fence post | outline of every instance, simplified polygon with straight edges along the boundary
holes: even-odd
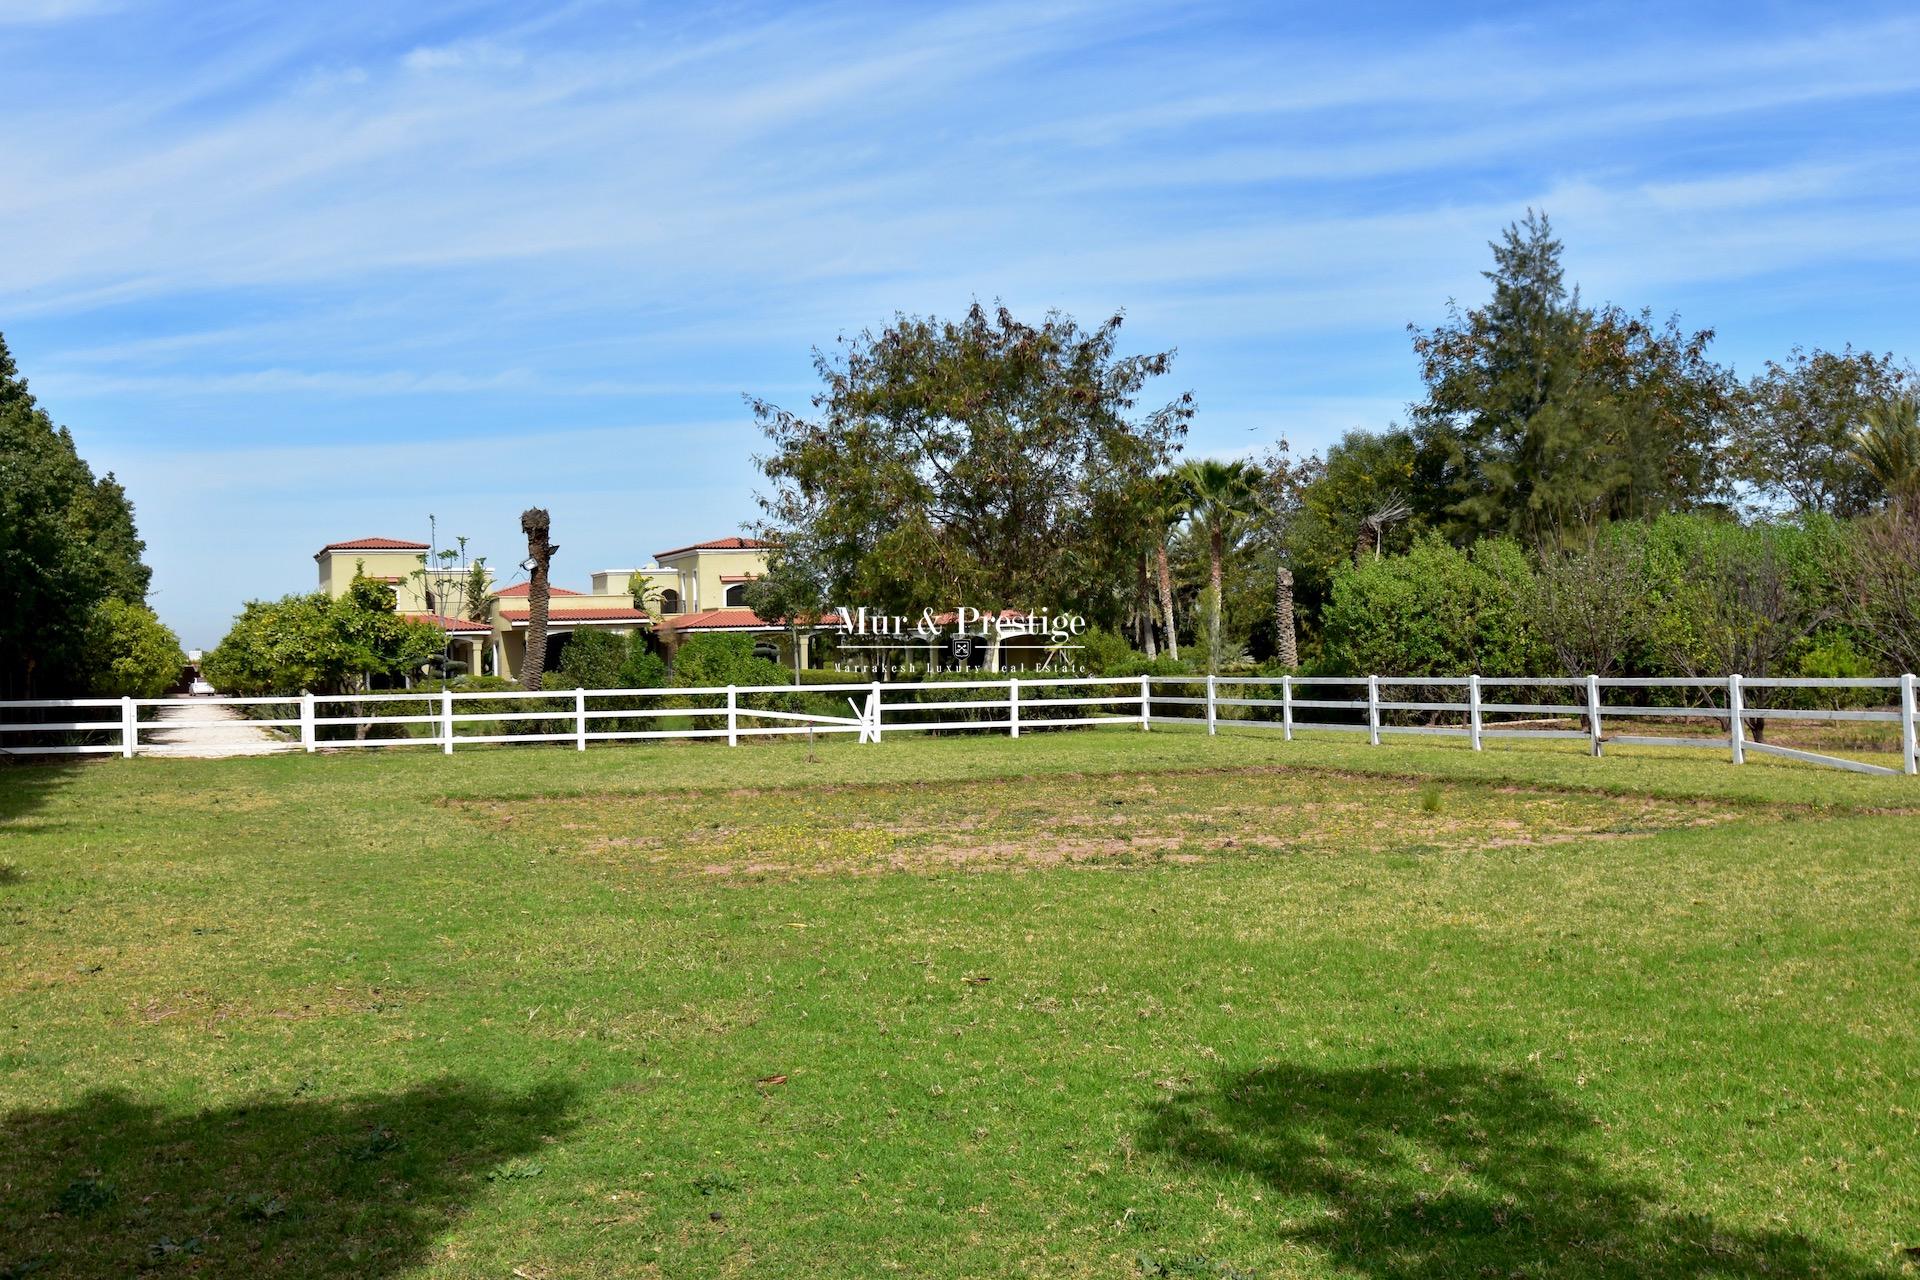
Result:
[[[1591,748],[1591,752],[1594,757],[1600,757],[1603,752],[1600,706],[1600,692],[1597,674],[1590,674],[1587,678],[1587,701]]]
[[[443,733],[443,753],[447,755],[454,754],[454,733],[453,702],[450,690],[442,689],[441,694],[441,709]]]
[[[1009,685],[1010,736],[1017,739],[1020,735],[1020,716],[1019,683],[1017,677],[1010,677]]]
[[[575,692],[576,750],[585,752],[587,744],[586,694],[582,688],[577,687]]]
[[[1283,675],[1282,680],[1283,741],[1293,741],[1293,701],[1291,675]]]
[[[881,740],[883,717],[883,699],[881,682],[877,681],[872,682],[870,696],[870,725],[871,741],[878,744]]]
[[[1143,731],[1150,731],[1150,677],[1144,673],[1140,678],[1140,698],[1141,702],[1140,719],[1140,726]]]
[[[1208,732],[1211,737],[1217,734],[1216,677],[1210,673],[1206,679],[1206,711]]]
[[[1483,750],[1482,735],[1483,722],[1481,702],[1480,677],[1475,673],[1470,675],[1468,680],[1469,702],[1469,727],[1471,748],[1475,751]]]
[[[1368,728],[1370,745],[1378,746],[1380,742],[1379,695],[1378,675],[1369,675],[1368,680]]]
[[[1920,714],[1917,710],[1916,675],[1909,673],[1901,677],[1904,772],[1909,775],[1920,774],[1920,724],[1916,721]]]
[[[317,746],[316,715],[315,696],[309,691],[303,691],[301,698],[300,713],[300,726],[301,740],[304,750],[309,753],[313,753]]]
[[[1742,677],[1738,674],[1731,674],[1728,681],[1729,719],[1729,736],[1731,763],[1738,765],[1744,763],[1744,739]]]
[[[131,697],[122,697],[121,720],[122,752],[123,758],[133,758],[137,748],[138,722],[138,711]]]
[[[737,709],[737,690],[735,686],[730,684],[726,689],[727,729],[727,743],[730,747],[738,745]]]

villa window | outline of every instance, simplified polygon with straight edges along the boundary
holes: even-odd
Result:
[[[664,614],[677,614],[681,612],[681,600],[679,592],[672,588],[667,588],[660,594],[660,611]]]
[[[744,583],[736,583],[726,587],[724,595],[724,604],[728,607],[746,607],[745,591],[748,584]]]

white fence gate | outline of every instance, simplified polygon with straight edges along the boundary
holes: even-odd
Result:
[[[1487,738],[1582,739],[1597,756],[1610,744],[1725,748],[1736,765],[1752,752],[1869,774],[1919,773],[1915,675],[1879,679],[1507,677],[1149,676],[528,692],[406,692],[261,698],[64,699],[0,702],[0,756],[199,754],[195,746],[153,740],[201,728],[233,728],[232,718],[192,720],[196,708],[241,708],[244,722],[270,734],[259,750],[303,751],[436,745],[444,752],[485,744],[570,743],[583,752],[590,742],[723,738],[732,747],[744,738],[846,733],[875,744],[891,733],[1028,731],[1093,726],[1234,728],[1278,732],[1291,741],[1296,729],[1364,733],[1373,745],[1390,735],[1458,736],[1478,751]],[[1765,721],[1897,724],[1899,768],[1759,740],[1755,730]],[[1717,732],[1701,735],[1613,730],[1648,720],[1666,723],[1708,721]],[[818,706],[844,696],[851,714],[827,713]],[[1772,705],[1794,700],[1828,700],[1832,706]],[[1440,695],[1425,701],[1405,695],[1421,690]]]

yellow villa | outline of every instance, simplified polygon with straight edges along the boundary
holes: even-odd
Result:
[[[717,632],[761,635],[770,649],[783,650],[786,632],[780,624],[761,619],[743,604],[743,588],[766,570],[768,543],[734,535],[659,552],[652,563],[636,568],[593,572],[587,592],[552,586],[549,601],[549,666],[556,662],[568,636],[579,630],[594,629],[620,634],[647,629],[671,652],[687,635]],[[470,670],[515,678],[524,658],[529,611],[527,583],[495,589],[483,619],[448,614],[466,598],[464,572],[427,567],[428,543],[392,538],[368,537],[327,544],[316,555],[320,589],[337,598],[359,573],[393,587],[398,613],[441,627],[455,642],[453,649]],[[801,637],[801,662],[808,662],[808,641]]]
[[[745,603],[746,586],[766,572],[771,543],[733,535],[662,551],[643,567],[595,571],[585,592],[554,585],[549,592],[547,670],[555,669],[572,634],[593,629],[621,635],[644,630],[669,657],[689,636],[711,633],[750,634],[764,655],[786,666],[795,659],[784,623],[759,617]],[[831,618],[797,631],[799,666],[808,667],[820,660],[846,671],[1074,670],[1081,621],[1062,631],[1064,619],[1004,610],[990,617],[972,609],[929,616],[931,631],[858,609],[859,620]],[[451,638],[451,656],[470,672],[516,679],[523,665],[530,612],[527,583],[492,587],[484,608],[468,608],[466,571],[426,567],[433,548],[423,542],[370,536],[326,545],[316,555],[321,590],[338,598],[359,573],[393,587],[397,613],[440,627]]]

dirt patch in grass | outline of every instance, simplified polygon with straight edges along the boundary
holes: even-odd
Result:
[[[1110,870],[1243,858],[1413,851],[1457,855],[1480,851],[1638,838],[1663,831],[1755,818],[1752,808],[1702,801],[1610,796],[1495,785],[1411,786],[1396,780],[1253,769],[1240,773],[1062,778],[1042,790],[978,783],[929,790],[901,785],[598,796],[530,801],[454,801],[452,807],[478,822],[595,865],[723,878],[1072,868]]]

